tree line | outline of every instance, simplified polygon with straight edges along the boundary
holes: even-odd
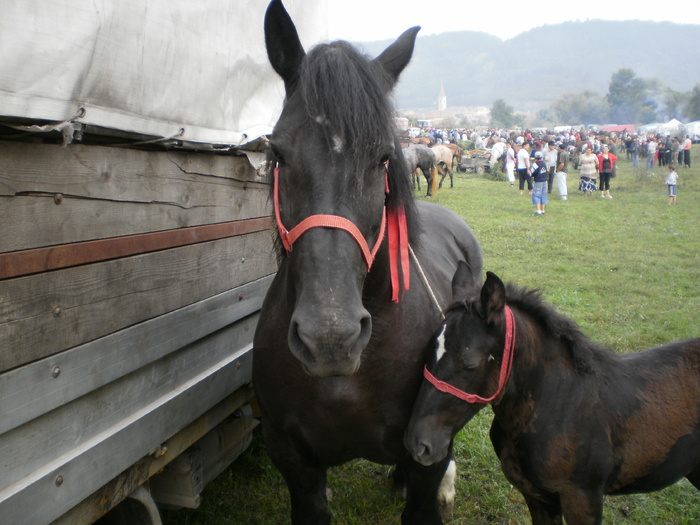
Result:
[[[700,82],[689,92],[680,92],[665,86],[657,79],[646,79],[638,77],[632,69],[622,68],[612,74],[606,95],[593,90],[588,90],[565,93],[553,101],[550,106],[539,111],[534,122],[525,122],[525,116],[517,113],[505,100],[499,99],[494,102],[491,111],[491,127],[503,128],[523,127],[527,124],[532,127],[544,126],[551,124],[631,124],[642,125],[654,122],[665,122],[674,118],[684,122],[700,120]]]

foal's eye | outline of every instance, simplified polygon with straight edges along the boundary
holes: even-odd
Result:
[[[386,164],[390,159],[390,155],[388,154],[386,154],[381,157],[379,164],[380,167],[384,167]]]

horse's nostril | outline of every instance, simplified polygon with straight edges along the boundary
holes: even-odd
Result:
[[[428,444],[421,442],[414,447],[413,455],[416,460],[422,464],[426,465],[425,461],[427,461],[432,455],[431,447]]]

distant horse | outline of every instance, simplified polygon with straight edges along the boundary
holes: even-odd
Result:
[[[490,437],[506,478],[523,494],[534,524],[562,524],[562,513],[568,524],[601,524],[603,512],[603,495],[657,491],[685,477],[700,490],[700,339],[681,341],[638,353],[617,355],[594,344],[581,333],[575,323],[544,303],[537,292],[506,286],[489,271],[478,300],[461,300],[451,307],[433,342],[433,354],[425,370],[426,380],[420,391],[406,436],[406,445],[417,461],[429,466],[450,452],[453,436],[490,401],[494,415]],[[459,268],[452,283],[456,299],[464,298],[465,276]],[[470,285],[466,295],[473,295]]]
[[[287,101],[270,138],[269,167],[272,177],[272,199],[279,238],[280,266],[264,301],[254,338],[253,383],[262,414],[263,437],[271,459],[284,477],[290,494],[292,524],[329,524],[331,519],[326,493],[326,469],[359,457],[397,467],[396,476],[406,482],[406,500],[402,524],[442,524],[437,489],[446,472],[453,488],[454,472],[448,457],[427,468],[415,462],[404,448],[403,437],[420,384],[428,340],[441,321],[441,310],[450,298],[450,279],[460,259],[468,259],[475,288],[480,288],[482,263],[480,247],[469,227],[455,214],[439,206],[414,200],[407,169],[395,131],[390,92],[412,55],[418,28],[409,29],[373,61],[344,41],[315,46],[307,55],[300,43],[295,26],[279,0],[272,1],[265,16],[265,42],[272,67],[284,80]]]
[[[453,163],[451,167],[454,168],[455,160],[458,167],[461,164],[463,152],[461,147],[457,144],[453,143],[449,143],[445,145],[452,151],[453,155]]]
[[[414,144],[418,144],[430,147],[430,146],[434,144],[431,138],[427,136],[422,136],[418,137],[413,137],[409,140]]]
[[[418,190],[420,191],[420,183],[416,171],[419,168],[426,180],[427,190],[426,196],[431,197],[437,190],[437,168],[435,155],[433,151],[426,146],[419,144],[411,144],[402,150],[412,181],[415,181]]]
[[[452,170],[452,164],[453,154],[450,148],[444,145],[436,145],[431,147],[431,148],[435,154],[438,170],[442,167],[443,172],[439,185],[440,189],[445,178],[449,173],[450,179],[450,187],[454,187],[454,182]]]

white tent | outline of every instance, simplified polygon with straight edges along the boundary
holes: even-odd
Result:
[[[700,142],[700,121],[693,121],[685,125],[685,134],[689,136],[693,142]]]
[[[0,123],[53,125],[55,130],[89,125],[105,133],[115,130],[147,137],[176,137],[184,142],[240,146],[270,132],[279,114],[283,99],[283,85],[268,63],[263,37],[263,17],[268,2],[241,0],[118,0],[28,2],[24,0],[4,0],[0,20]],[[285,5],[296,24],[305,48],[327,39],[328,15],[327,0],[285,0]]]

